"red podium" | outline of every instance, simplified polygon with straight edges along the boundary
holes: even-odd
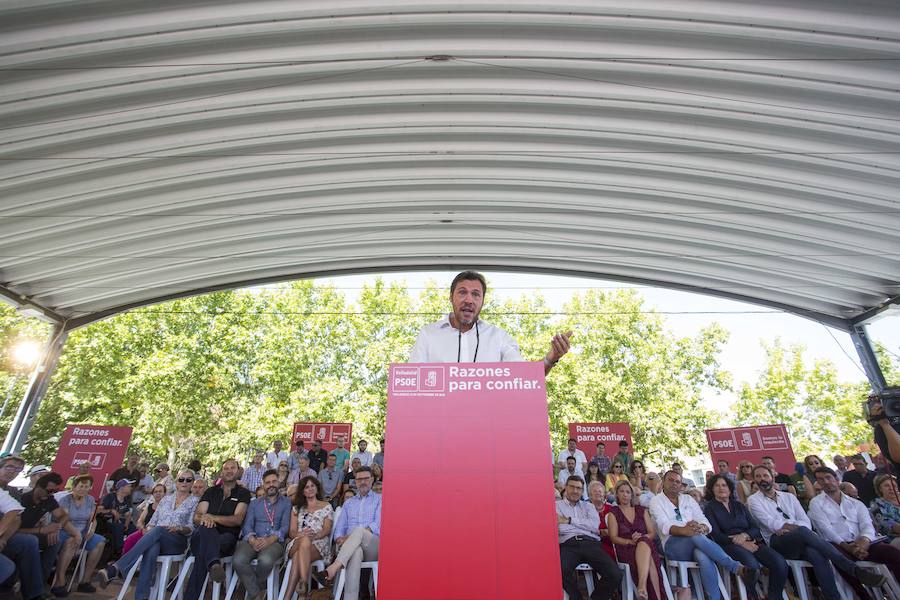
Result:
[[[378,600],[445,600],[556,599],[562,594],[543,363],[444,363],[440,364],[393,364],[390,369],[386,430],[389,449],[386,455],[379,562]]]

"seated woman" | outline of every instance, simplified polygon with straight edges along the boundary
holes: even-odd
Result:
[[[738,498],[742,503],[746,504],[747,498],[754,493],[753,486],[753,463],[745,460],[740,462],[736,479],[737,481],[737,488]]]
[[[804,458],[804,487],[807,498],[807,502],[817,495],[820,491],[814,475],[816,469],[826,465],[817,455],[809,455]]]
[[[97,590],[86,580],[96,567],[103,553],[106,539],[94,532],[94,515],[96,507],[96,501],[90,494],[93,484],[93,477],[89,475],[77,475],[72,480],[72,493],[61,498],[58,502],[60,506],[67,511],[71,522],[81,533],[82,538],[87,540],[84,547],[88,554],[85,564],[84,579],[77,586],[78,592],[93,593]],[[59,545],[61,549],[57,560],[56,573],[51,591],[56,590],[55,595],[66,591],[66,572],[82,541],[69,536],[67,531],[59,530]]]
[[[633,460],[629,467],[629,480],[631,483],[634,490],[641,491],[646,490],[645,472],[645,468],[642,462],[638,460]]]
[[[140,514],[136,522],[137,530],[127,537],[123,546],[123,554],[127,553],[141,538],[148,529],[148,523],[160,502],[166,493],[166,489],[163,484],[159,483],[154,485],[149,496],[140,507]]]
[[[588,464],[588,468],[587,472],[585,476],[585,486],[589,486],[592,481],[598,481],[604,484],[605,480],[605,477],[601,471],[598,464],[592,462]]]
[[[625,473],[624,464],[617,460],[612,463],[609,473],[606,476],[605,487],[612,493],[619,481],[628,481],[628,477]]]
[[[377,463],[372,463],[371,467],[372,469],[372,474],[374,482],[379,482],[383,481],[383,468]]]
[[[129,552],[125,554],[114,563],[96,573],[95,577],[101,588],[106,588],[110,580],[125,576],[140,559],[143,565],[152,565],[152,568],[140,568],[134,600],[148,600],[156,571],[155,565],[158,555],[180,555],[187,549],[189,536],[193,530],[193,514],[200,500],[190,492],[195,476],[193,471],[185,469],[178,472],[175,492],[164,497],[160,502],[149,522],[145,533]]]
[[[606,518],[611,506],[607,501],[607,493],[601,481],[594,481],[588,484],[588,499],[598,512],[600,520],[600,525],[599,532],[604,551],[615,561],[615,555],[606,524]]]
[[[632,578],[637,588],[637,595],[640,600],[664,600],[660,585],[660,573],[661,561],[653,541],[656,535],[654,524],[643,506],[634,505],[633,486],[628,482],[619,482],[615,489],[616,505],[611,507],[607,521],[610,538],[614,545],[618,562],[629,564]],[[648,592],[648,579],[651,585]]]
[[[891,475],[881,475],[875,478],[874,486],[877,496],[870,509],[876,529],[879,534],[888,536],[892,545],[900,547],[900,495],[898,491],[896,478]]]
[[[287,460],[283,460],[279,462],[277,469],[278,485],[279,494],[288,495],[290,469]]]
[[[297,486],[298,490],[294,498],[294,505],[291,515],[289,534],[291,541],[286,549],[286,554],[293,559],[285,598],[292,598],[295,589],[302,599],[311,593],[307,588],[311,563],[322,558],[327,565],[332,559],[330,535],[333,524],[334,514],[331,504],[325,501],[322,485],[317,478],[308,476],[301,479]]]
[[[781,599],[789,570],[784,558],[765,544],[761,531],[746,506],[742,503],[732,501],[733,483],[723,475],[717,474],[707,481],[706,488],[707,505],[703,512],[712,526],[710,537],[721,546],[728,555],[751,569],[759,569],[761,564],[769,569],[768,591],[768,599]],[[756,589],[747,589],[751,598],[757,598]]]

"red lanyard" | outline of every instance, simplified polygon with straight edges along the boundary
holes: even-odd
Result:
[[[264,498],[262,499],[267,521],[269,521],[270,529],[274,529],[275,515],[276,510],[274,506],[270,515],[269,507],[269,503],[267,499]]]

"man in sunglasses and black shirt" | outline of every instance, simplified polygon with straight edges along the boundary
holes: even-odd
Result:
[[[221,475],[221,483],[207,489],[200,501],[194,514],[195,529],[190,539],[190,547],[195,560],[185,594],[186,600],[197,600],[207,575],[216,583],[224,583],[225,571],[219,559],[233,554],[249,504],[252,498],[251,492],[237,484],[239,467],[236,460],[230,459],[223,463]]]

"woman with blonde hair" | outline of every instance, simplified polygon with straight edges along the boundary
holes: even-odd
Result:
[[[738,498],[742,503],[747,504],[747,500],[753,493],[753,463],[748,460],[742,460],[738,465],[737,480],[737,492]]]
[[[639,600],[663,600],[660,585],[660,573],[661,561],[653,542],[656,533],[654,525],[645,508],[634,503],[634,489],[629,481],[619,481],[615,487],[616,505],[610,508],[607,521],[610,537],[616,551],[618,561],[630,565],[631,576],[637,588],[637,596]],[[651,585],[648,590],[648,579]]]
[[[628,477],[625,473],[625,469],[624,465],[621,461],[617,460],[612,463],[609,471],[606,476],[605,486],[607,490],[613,490],[619,481],[628,481]]]

